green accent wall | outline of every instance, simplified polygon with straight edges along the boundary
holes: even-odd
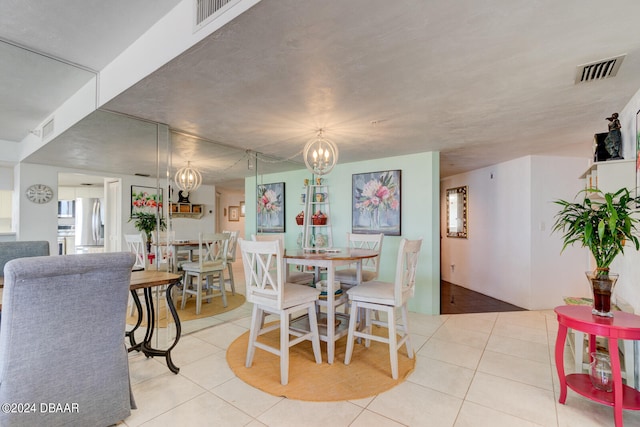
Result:
[[[396,258],[400,240],[404,237],[409,239],[424,238],[416,277],[416,293],[409,305],[411,311],[428,314],[440,314],[440,244],[439,225],[440,221],[439,194],[439,152],[426,152],[410,155],[336,165],[331,173],[323,177],[329,186],[330,214],[334,246],[346,246],[346,233],[351,231],[351,214],[352,174],[390,170],[401,170],[401,236],[384,236],[380,270],[380,281],[394,281]],[[247,238],[256,233],[256,185],[280,182],[285,182],[285,197],[286,247],[295,247],[298,236],[303,228],[295,223],[295,217],[303,208],[300,198],[303,188],[304,179],[311,179],[312,175],[305,169],[290,172],[261,175],[246,179],[245,184],[246,215],[245,220],[245,234]]]

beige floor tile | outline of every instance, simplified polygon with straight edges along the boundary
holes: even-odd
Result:
[[[552,372],[549,363],[542,363],[518,357],[490,351],[485,351],[478,366],[477,371],[520,382],[553,391],[552,382]]]
[[[480,332],[462,327],[450,325],[449,321],[448,321],[434,333],[432,337],[441,340],[465,345],[480,349],[484,349],[490,336],[488,332]]]
[[[261,391],[249,385],[237,378],[234,378],[211,389],[212,393],[246,413],[255,418],[261,415],[283,399],[282,397],[277,397]]]
[[[495,352],[519,357],[543,363],[550,363],[550,350],[548,345],[529,341],[525,341],[509,337],[491,336],[488,341],[486,349]]]
[[[190,364],[181,367],[180,374],[197,384],[205,389],[209,390],[226,382],[234,378],[235,375],[228,365],[226,359],[226,353],[220,352],[197,360]]]
[[[439,316],[429,315],[409,312],[408,317],[410,332],[416,334],[429,337],[449,318],[445,315]]]
[[[454,427],[539,427],[539,424],[534,423],[508,414],[467,401],[465,401],[456,420]]]
[[[493,335],[502,336],[528,341],[536,342],[542,344],[548,344],[546,329],[532,328],[505,321],[497,321],[492,333]]]
[[[216,426],[235,427],[233,426],[241,427],[252,421],[252,418],[230,404],[210,393],[204,393],[199,396],[184,403],[141,425],[144,427],[172,427],[176,426],[203,427]]]
[[[230,344],[242,334],[247,331],[247,329],[232,323],[226,323],[218,326],[194,333],[194,336],[213,345],[222,349],[226,350]]]
[[[470,369],[476,369],[483,351],[480,349],[457,343],[431,338],[418,352],[419,355],[442,361],[460,366]]]
[[[371,426],[380,427],[400,427],[404,425],[383,416],[367,410],[364,410],[349,427],[373,427]]]
[[[493,314],[488,316],[479,316],[477,312],[476,314],[472,315],[461,314],[457,315],[451,315],[445,324],[448,326],[453,326],[460,329],[465,329],[471,331],[479,332],[485,334],[490,334],[494,326],[497,316]]]
[[[163,359],[157,358],[148,358],[142,353],[133,352],[128,354],[129,365],[131,384],[134,385],[158,376],[166,374],[169,371]]]
[[[417,356],[417,360],[415,370],[408,379],[408,381],[460,398],[464,398],[472,381],[474,374],[474,370],[465,368],[423,356]]]
[[[166,374],[151,379],[135,385],[132,388],[138,409],[132,411],[132,415],[125,420],[128,426],[138,426],[184,403],[207,391],[181,375],[175,375],[167,370]]]
[[[307,402],[287,399],[284,399],[256,419],[269,427],[298,427],[302,426],[309,427],[347,427],[356,419],[363,409],[356,405],[346,402]]]
[[[354,400],[349,400],[349,402],[357,405],[363,408],[365,408],[372,402],[375,397],[376,396],[372,396],[367,398]]]
[[[483,373],[477,372],[469,390],[466,400],[502,412],[545,426],[556,426],[557,422],[554,396],[552,391]]]
[[[452,396],[411,382],[404,382],[387,392],[376,397],[366,409],[403,424],[413,426],[448,427],[452,426],[462,403],[461,399]]]
[[[222,349],[195,337],[190,335],[181,337],[177,346],[171,351],[172,359],[176,366],[181,367],[204,357],[217,353],[224,352]]]

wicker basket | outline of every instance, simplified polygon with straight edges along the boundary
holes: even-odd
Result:
[[[312,218],[312,221],[313,225],[326,225],[327,223],[327,218],[325,217],[321,218]]]

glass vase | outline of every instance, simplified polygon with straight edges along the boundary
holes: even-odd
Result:
[[[590,378],[594,387],[605,392],[612,392],[613,381],[610,358],[608,354],[597,352],[590,353],[591,358],[590,367]]]
[[[615,285],[618,279],[619,275],[603,271],[590,271],[585,273],[591,285],[593,300],[592,314],[605,317],[613,317],[613,314],[611,310],[611,297],[613,293]]]

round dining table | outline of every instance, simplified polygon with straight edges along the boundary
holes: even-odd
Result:
[[[357,282],[360,283],[362,279],[362,260],[378,256],[378,252],[374,250],[355,248],[334,248],[312,249],[298,249],[285,249],[284,258],[286,263],[298,265],[315,267],[316,273],[316,283],[319,279],[319,272],[321,268],[326,268],[327,274],[327,284],[333,284],[335,280],[335,268],[341,266],[355,264],[357,273]],[[340,313],[338,317],[343,318],[336,324],[337,315],[335,309],[336,295],[328,290],[326,298],[326,318],[326,323],[319,321],[320,339],[327,342],[327,349],[328,363],[333,363],[335,355],[335,341],[347,334],[348,320],[348,315]]]

